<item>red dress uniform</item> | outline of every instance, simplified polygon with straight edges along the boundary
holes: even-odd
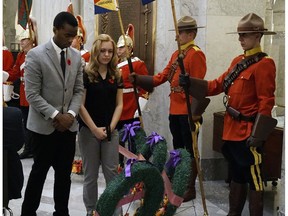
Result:
[[[275,101],[274,93],[275,89],[275,85],[276,69],[274,61],[269,57],[264,57],[263,59],[244,70],[240,74],[234,81],[230,87],[227,94],[228,98],[228,104],[245,116],[252,116],[258,113],[269,116],[271,116],[271,111],[274,105]],[[241,121],[235,120],[226,112],[224,119],[224,123],[223,140],[236,141],[240,141],[244,140],[250,136],[253,128],[253,122]],[[220,94],[223,90],[223,83],[224,79],[234,66],[247,56],[250,56],[255,54],[261,52],[261,48],[259,47],[248,51],[243,55],[235,57],[227,71],[223,73],[220,77],[212,81],[208,81],[208,96]]]
[[[3,70],[9,73],[10,70],[12,70],[14,63],[14,59],[12,53],[5,47],[3,47],[3,52],[2,50],[3,58]]]
[[[20,106],[29,106],[29,104],[26,99],[25,91],[24,86],[24,68],[26,55],[24,52],[20,52],[17,56],[17,58],[14,66],[12,70],[9,71],[9,76],[8,81],[12,81],[12,82],[18,79],[19,78],[21,79],[20,88]]]
[[[127,60],[118,64],[118,68],[121,70],[124,88],[123,91],[123,108],[122,113],[119,121],[133,119],[134,117],[135,112],[137,109],[137,105],[135,95],[133,88],[133,86],[129,80],[129,76],[130,72],[128,64]],[[131,59],[133,67],[135,73],[141,75],[148,75],[148,71],[144,62],[138,58],[134,57]],[[144,97],[148,94],[147,93],[146,91],[140,88],[137,88],[138,92],[138,97]]]
[[[201,79],[203,79],[206,73],[206,59],[204,54],[201,49],[194,45],[194,41],[189,43],[182,46],[180,50],[184,50],[190,47],[185,56],[183,60],[185,71],[187,73],[189,73],[189,76]],[[171,90],[170,97],[170,115],[179,115],[188,114],[186,100],[184,91],[173,91],[174,88],[181,88],[179,85],[179,75],[181,71],[180,67],[178,66],[172,79],[170,83]],[[167,81],[169,76],[172,65],[178,57],[178,49],[172,55],[168,64],[162,72],[155,75],[154,74],[153,81],[155,87]],[[190,97],[190,104],[192,101],[192,97]]]

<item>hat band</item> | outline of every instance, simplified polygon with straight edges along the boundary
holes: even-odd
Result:
[[[267,29],[266,29],[258,27],[238,27],[237,30],[239,32],[245,31],[258,32],[263,32],[269,30]]]
[[[197,28],[197,25],[188,25],[184,26],[178,26],[179,31],[181,29],[190,29]]]

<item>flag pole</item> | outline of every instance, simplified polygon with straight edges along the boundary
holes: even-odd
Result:
[[[121,14],[119,6],[119,2],[120,1],[116,0],[118,8],[118,12],[117,10],[120,25],[121,31],[123,37],[126,50],[127,55],[127,59],[130,72],[130,73],[134,72],[134,71],[131,59],[131,55],[127,52],[128,48],[126,39],[123,24]],[[133,87],[134,95],[136,100],[140,123],[142,128],[144,129],[144,126],[142,117],[142,113],[140,107],[140,105],[138,99],[138,91],[136,87],[135,83],[133,83]]]
[[[29,31],[29,35],[30,39],[34,40],[32,38],[32,31],[31,22],[29,22],[29,17],[30,13],[29,12],[27,0],[24,0],[25,7],[27,16],[27,22]],[[31,7],[32,9],[32,4]]]
[[[198,147],[196,141],[197,143],[197,134],[196,134],[199,128],[199,122],[194,123],[192,117],[192,115],[189,92],[187,87],[184,87],[184,90],[186,101],[188,113],[188,118],[190,129],[191,135],[193,139],[193,151],[197,169],[201,195],[203,208],[204,210],[204,216],[208,216],[208,214],[205,197],[204,190],[202,172],[199,161],[200,161],[200,159]],[[180,69],[182,74],[185,74],[185,70],[183,60],[184,57],[181,51],[181,47],[179,37],[179,33],[176,16],[174,0],[171,0],[171,6],[174,24],[178,49],[178,60]]]

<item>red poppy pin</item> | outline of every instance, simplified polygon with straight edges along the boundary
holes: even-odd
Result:
[[[114,83],[114,79],[110,78],[108,81],[112,84]]]
[[[67,59],[67,64],[70,65],[71,65],[71,60],[69,59]]]

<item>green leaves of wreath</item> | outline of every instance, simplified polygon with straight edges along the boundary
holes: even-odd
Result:
[[[190,154],[187,150],[183,149],[176,149],[178,150],[170,151],[170,158],[166,165],[166,171],[171,181],[172,185],[172,189],[175,195],[182,197],[183,197],[184,193],[185,193],[190,176],[191,168],[191,159]],[[173,216],[176,211],[178,207],[174,205],[169,202],[165,210],[164,216]]]
[[[164,194],[164,186],[161,172],[163,171],[167,156],[167,144],[165,139],[154,132],[148,137],[145,136],[145,131],[140,126],[140,122],[134,122],[131,124],[124,126],[124,130],[120,132],[122,135],[122,141],[128,141],[135,143],[137,154],[142,154],[147,161],[133,161],[128,171],[131,173],[131,177],[127,177],[127,168],[110,182],[103,193],[100,197],[97,203],[96,208],[97,213],[101,216],[112,216],[119,201],[124,196],[128,194],[130,189],[138,182],[143,182],[145,191],[144,200],[144,204],[139,208],[135,214],[135,216],[153,216],[159,208]],[[171,155],[166,168],[172,182],[172,189],[175,194],[182,197],[186,189],[189,177],[190,176],[191,164],[190,154],[185,149],[179,149]],[[173,215],[178,207],[170,203],[169,202],[164,215]],[[152,163],[147,162],[150,158],[152,156]]]
[[[100,197],[97,203],[96,208],[97,213],[101,216],[112,216],[120,199],[124,196],[129,193],[129,189],[133,187],[137,182],[143,182],[145,186],[144,205],[140,207],[137,216],[149,216],[155,215],[163,198],[164,189],[163,180],[160,174],[158,169],[151,164],[145,161],[133,163],[131,167],[131,177],[125,177],[125,172],[121,173],[108,184],[106,189]]]

